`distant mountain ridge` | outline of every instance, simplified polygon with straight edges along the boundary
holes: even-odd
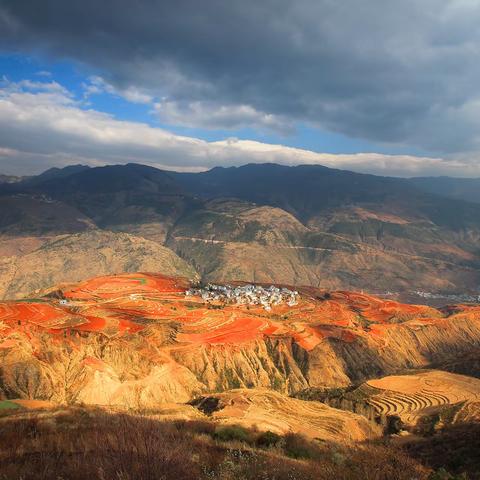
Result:
[[[441,177],[419,177],[408,180],[414,185],[419,188],[428,192],[433,193],[451,198],[463,200],[471,202],[480,203],[480,178],[463,178]]]
[[[36,176],[28,177],[22,180],[24,185],[32,186],[53,179],[60,179],[65,178],[69,176],[89,169],[89,166],[83,165],[77,164],[79,165],[72,165],[61,168],[53,167],[47,170]]]
[[[182,258],[207,281],[227,281],[236,280],[310,285],[325,288],[363,289],[376,292],[421,290],[448,293],[477,292],[480,284],[480,204],[440,195],[440,190],[429,192],[420,180],[374,176],[310,165],[291,167],[272,164],[248,164],[241,167],[217,168],[201,173],[177,173],[137,164],[126,164],[91,168],[79,165],[60,169],[52,169],[39,176],[12,184],[0,184],[0,252],[24,256],[58,235],[74,235],[86,229],[95,229],[128,234],[155,242],[171,250]],[[22,214],[11,215],[15,209]]]

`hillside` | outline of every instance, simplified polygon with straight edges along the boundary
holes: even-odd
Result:
[[[159,402],[186,402],[201,394],[235,388],[269,387],[284,393],[294,393],[310,388],[342,387],[408,368],[424,368],[434,363],[445,362],[474,351],[480,342],[480,311],[478,307],[460,306],[442,310],[424,306],[409,306],[356,293],[319,291],[312,289],[300,290],[300,301],[296,306],[278,305],[267,313],[262,306],[205,304],[200,297],[185,297],[186,282],[155,275],[139,274],[97,278],[75,285],[61,287],[50,292],[49,296],[33,301],[6,302],[1,305],[2,339],[2,392],[8,398],[39,398],[56,402],[75,401],[98,404],[149,407]],[[67,360],[70,372],[68,382],[64,368]]]
[[[65,446],[84,442],[81,451],[92,449],[87,432],[97,431],[97,440],[108,424],[102,446],[114,442],[130,472],[146,468],[126,454],[144,432],[150,440],[161,433],[163,445],[187,441],[189,451],[203,445],[199,460],[236,448],[235,472],[243,465],[249,478],[259,478],[275,464],[278,478],[325,478],[337,471],[339,478],[364,478],[372,463],[383,471],[375,479],[429,478],[431,464],[439,467],[447,463],[432,453],[434,434],[450,436],[453,428],[475,428],[480,417],[480,379],[427,368],[478,354],[480,342],[480,307],[476,305],[454,305],[440,309],[421,305],[408,305],[355,292],[321,290],[310,287],[299,288],[295,303],[276,302],[267,311],[262,305],[219,300],[204,300],[187,279],[140,273],[96,277],[79,283],[59,285],[35,298],[0,303],[0,427],[10,440],[0,453],[0,466],[14,478],[30,478],[26,472],[33,462],[75,479],[76,458]],[[178,467],[166,460],[175,454],[155,450],[161,456],[152,468],[174,472]],[[26,432],[33,429],[48,457],[37,458]],[[119,470],[119,459],[111,454],[99,456],[95,464]],[[452,471],[475,471],[476,461],[451,465]],[[210,463],[218,478],[232,478],[221,467],[221,459]],[[401,450],[400,440],[418,461],[407,457]],[[49,465],[51,454],[65,462]],[[421,465],[424,449],[430,456]],[[189,478],[196,459],[183,478]],[[452,445],[452,455],[461,456]],[[387,471],[382,462],[392,466]]]
[[[0,453],[0,471],[11,480],[49,480],[53,478],[67,478],[72,480],[118,478],[127,480],[142,479],[187,480],[230,480],[234,478],[253,480],[329,480],[333,478],[345,480],[371,478],[371,472],[375,472],[375,480],[428,480],[432,469],[408,457],[401,449],[379,444],[372,441],[354,445],[328,441],[319,442],[291,432],[281,436],[273,433],[220,424],[204,415],[194,421],[172,420],[158,411],[133,415],[90,408],[64,408],[30,411],[19,408],[0,420],[3,441]],[[477,464],[473,460],[471,470]]]
[[[0,186],[0,249],[7,255],[21,256],[29,253],[57,235],[78,233],[90,229],[129,234],[153,241],[172,250],[181,257],[207,281],[248,281],[284,283],[338,289],[362,289],[373,292],[407,292],[417,290],[447,294],[476,293],[480,282],[480,205],[451,199],[424,191],[407,180],[367,175],[315,166],[288,167],[270,164],[228,168],[215,168],[207,172],[192,174],[169,172],[135,164],[94,168],[76,166],[51,170],[26,181]]]
[[[423,190],[450,198],[462,200],[471,202],[480,203],[480,179],[476,178],[462,178],[440,177],[420,177],[410,179],[409,182],[413,185]]]
[[[322,212],[343,206],[364,205],[373,205],[380,212],[398,214],[419,220],[433,220],[437,226],[451,228],[473,226],[478,227],[480,223],[478,218],[479,206],[460,201],[453,201],[440,195],[433,195],[415,186],[410,180],[363,174],[313,165],[303,165],[291,167],[273,164],[250,164],[240,167],[222,168],[218,167],[203,173],[169,173],[188,191],[206,198],[233,197],[260,204],[279,207],[293,214],[306,224]]]
[[[259,206],[255,204],[233,200],[223,201],[217,200],[204,203],[204,207],[183,215],[170,231],[165,244],[196,267],[206,281],[228,281],[237,280],[263,282],[277,282],[326,288],[364,289],[377,292],[418,290],[449,292],[463,292],[473,290],[480,279],[477,256],[473,244],[466,246],[466,242],[442,239],[437,227],[409,222],[398,217],[385,216],[380,220],[376,214],[359,208],[345,208],[325,216],[323,226],[305,225],[291,214],[277,207]]]
[[[194,279],[198,275],[192,268],[170,250],[154,242],[126,234],[116,234],[99,230],[90,230],[83,233],[63,235],[48,239],[42,245],[23,255],[0,258],[0,298],[20,298],[60,283],[84,280],[93,276],[138,271],[163,271],[170,275],[183,276]]]
[[[13,175],[10,175],[0,174],[0,184],[5,183],[15,183],[23,180],[26,178],[22,177]]]
[[[412,432],[418,435],[431,435],[446,428],[468,424],[475,424],[480,421],[480,379],[439,370],[429,369],[403,370],[397,374],[369,380],[358,386],[346,388],[328,389],[309,388],[296,395],[299,399],[321,401],[332,407],[359,413],[372,420],[384,425],[392,433],[397,433],[402,430]]]
[[[223,425],[239,425],[251,429],[255,428],[283,435],[293,432],[300,433],[309,438],[335,442],[354,442],[377,438],[381,435],[381,429],[362,416],[329,407],[321,402],[309,402],[287,397],[267,389],[237,389],[225,393],[221,393],[195,400],[194,404],[199,406],[216,404],[215,408],[210,414],[210,418]]]

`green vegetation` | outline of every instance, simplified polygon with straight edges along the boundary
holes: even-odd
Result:
[[[276,446],[281,442],[282,438],[281,436],[273,432],[269,431],[260,434],[257,439],[257,446],[267,448]]]
[[[235,372],[230,368],[225,368],[224,371],[224,376],[226,380],[227,384],[227,389],[236,389],[241,387],[241,383],[239,379],[238,374]]]
[[[284,379],[279,376],[276,375],[271,378],[271,387],[273,390],[282,392],[284,390],[285,386],[285,384]]]
[[[242,427],[237,425],[233,425],[229,426],[221,426],[215,429],[214,438],[220,441],[224,442],[237,441],[241,442],[250,443],[251,439],[248,431]]]
[[[452,405],[447,405],[434,413],[422,417],[418,422],[414,430],[416,434],[423,436],[430,436],[435,434],[440,429],[452,424],[456,414],[460,411],[465,402],[460,402]]]
[[[0,410],[7,410],[16,409],[20,409],[22,408],[20,405],[10,401],[6,400],[2,401],[0,401]]]
[[[446,426],[432,435],[419,439],[414,437],[403,445],[403,449],[412,459],[418,459],[435,470],[429,480],[449,480],[480,479],[480,422],[473,422],[469,423],[461,423],[454,425]]]
[[[346,399],[351,400],[362,400],[368,398],[368,395],[366,394],[357,387],[352,385],[347,387],[325,388],[310,388],[300,391],[293,395],[296,398],[309,401],[319,401],[325,403],[331,400],[339,399],[338,400]]]
[[[284,449],[286,454],[290,457],[296,459],[309,459],[320,458],[322,453],[315,444],[309,441],[303,437],[295,434],[289,434],[285,436],[285,444]]]
[[[465,473],[464,473],[457,475],[452,474],[443,468],[442,468],[432,474],[429,478],[429,480],[467,480],[468,478],[467,474]]]

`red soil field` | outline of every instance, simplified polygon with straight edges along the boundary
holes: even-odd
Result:
[[[69,312],[48,303],[35,303],[10,302],[6,303],[0,303],[0,322],[4,322],[9,325],[20,325],[26,322],[32,324],[46,328],[53,328],[60,325],[66,321],[70,315]]]
[[[360,337],[370,337],[374,340],[381,340],[388,328],[395,328],[400,323],[407,323],[412,326],[430,323],[443,324],[445,317],[480,316],[480,307],[460,305],[439,309],[418,305],[407,305],[359,293],[339,291],[321,295],[312,288],[300,290],[301,294],[297,305],[291,307],[284,304],[273,307],[271,312],[266,312],[262,307],[239,305],[207,305],[199,298],[185,296],[185,291],[189,286],[185,280],[165,277],[161,275],[136,273],[95,278],[78,284],[61,288],[56,292],[58,298],[47,297],[35,302],[20,301],[0,303],[0,349],[13,348],[17,343],[9,336],[15,331],[23,331],[26,335],[30,329],[42,329],[59,338],[67,336],[67,331],[88,332],[110,337],[142,334],[151,335],[150,325],[163,325],[176,331],[171,341],[181,347],[189,344],[198,345],[235,344],[254,341],[265,336],[276,337],[290,336],[304,350],[311,350],[326,338],[334,338],[344,342],[353,342]],[[66,304],[60,302],[61,297],[66,299]]]
[[[110,299],[130,295],[157,295],[161,293],[178,293],[183,292],[186,286],[185,280],[171,278],[156,274],[122,274],[124,275],[98,277],[83,282],[63,292],[65,298],[81,300],[98,299]]]

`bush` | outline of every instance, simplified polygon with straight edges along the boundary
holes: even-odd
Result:
[[[465,474],[455,475],[450,474],[448,471],[443,468],[440,468],[440,469],[430,475],[429,480],[467,480],[468,478],[469,477]]]
[[[251,443],[251,439],[248,431],[242,427],[238,425],[230,425],[228,426],[223,426],[217,427],[214,434],[214,438],[220,441],[226,442],[233,441],[238,441],[247,443]]]
[[[256,442],[259,447],[267,448],[275,446],[282,440],[281,436],[273,432],[269,431],[260,434],[257,438]]]
[[[186,421],[171,421],[143,416],[104,412],[99,410],[74,408],[58,411],[50,417],[40,416],[33,419],[14,416],[9,420],[4,418],[0,420],[0,480],[49,480],[54,479],[83,480],[137,480],[330,480],[426,480],[431,472],[389,445],[364,444],[352,446],[343,446],[326,442],[319,443],[296,434],[280,437],[271,432],[262,433],[235,425],[217,425],[204,420]],[[272,444],[279,439],[278,447],[273,450],[255,449],[258,444]],[[459,476],[451,478],[433,477],[437,480],[460,480]],[[232,441],[243,442],[237,444],[214,441],[215,437],[226,442]]]
[[[387,435],[397,434],[401,431],[403,427],[403,423],[398,415],[389,415],[386,419],[386,425],[385,423],[384,433]]]
[[[299,459],[314,459],[320,457],[320,450],[316,446],[316,445],[299,434],[290,433],[285,436],[285,444],[284,448],[286,455],[292,458]]]
[[[183,420],[179,420],[174,422],[175,425],[178,431],[183,433],[187,432],[191,434],[202,435],[207,435],[211,437],[215,436],[215,424],[212,422],[201,420],[189,420],[191,421]]]

